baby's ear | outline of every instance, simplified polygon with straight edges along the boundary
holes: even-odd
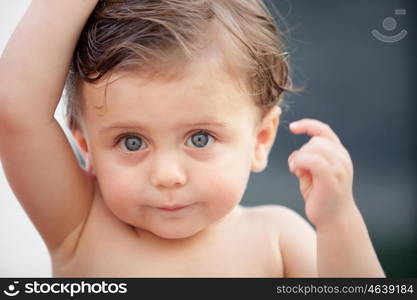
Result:
[[[266,168],[268,160],[268,156],[273,144],[275,139],[281,113],[281,109],[277,106],[273,106],[262,119],[257,129],[256,134],[256,139],[255,150],[252,163],[251,170],[254,172],[262,172]]]

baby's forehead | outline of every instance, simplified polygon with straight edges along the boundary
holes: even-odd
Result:
[[[100,102],[124,99],[126,98],[135,97],[142,99],[153,98],[157,98],[161,100],[178,97],[183,98],[192,98],[196,100],[203,98],[209,98],[218,97],[230,100],[236,97],[240,98],[245,97],[245,92],[238,83],[238,80],[220,68],[214,67],[207,67],[211,64],[205,64],[199,61],[192,64],[182,71],[172,75],[162,76],[165,74],[159,74],[150,76],[136,71],[125,71],[113,72],[105,78],[93,84],[85,84],[83,90],[83,95],[90,103],[94,101],[94,106],[101,106]]]
[[[222,121],[231,120],[238,114],[250,114],[254,105],[250,98],[241,90],[230,76],[224,72],[212,70],[201,65],[194,65],[187,72],[171,80],[165,80],[157,78],[149,79],[135,72],[120,72],[112,74],[107,85],[103,81],[98,84],[86,86],[84,95],[87,100],[86,109],[88,114],[101,115],[100,121],[106,123],[115,120],[132,119],[139,118],[150,123],[155,122],[157,118],[159,122],[177,119],[192,120],[208,120],[217,119]]]

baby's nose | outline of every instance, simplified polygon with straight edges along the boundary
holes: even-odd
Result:
[[[181,165],[178,159],[174,153],[169,154],[160,154],[154,157],[150,178],[151,183],[154,187],[161,188],[170,188],[182,186],[186,183],[186,176],[185,171]]]

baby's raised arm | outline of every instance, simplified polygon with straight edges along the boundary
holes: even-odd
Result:
[[[54,113],[62,92],[74,48],[85,22],[99,0],[33,0],[9,41],[0,59],[0,157],[8,180],[16,196],[41,235],[50,251],[57,249],[64,239],[85,220],[91,203],[93,191],[92,179],[80,167],[62,130],[54,118]]]

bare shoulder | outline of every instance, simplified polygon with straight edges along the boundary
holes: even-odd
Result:
[[[283,263],[284,277],[313,277],[317,276],[316,253],[316,235],[315,231],[308,221],[295,211],[287,207],[279,205],[263,205],[254,207],[242,207],[242,213],[249,222],[255,221],[263,223],[267,231],[275,235],[278,239],[279,249]]]
[[[241,206],[242,216],[250,220],[256,220],[261,221],[282,229],[303,226],[311,227],[308,222],[302,216],[292,209],[285,206],[279,205],[275,205],[271,204],[269,205],[263,205],[248,207]]]

